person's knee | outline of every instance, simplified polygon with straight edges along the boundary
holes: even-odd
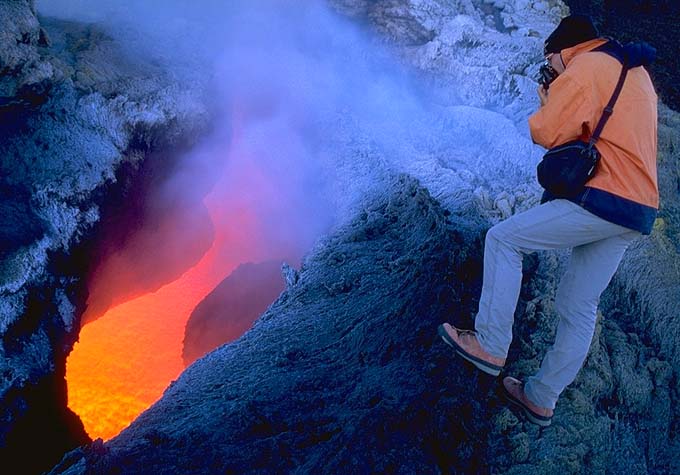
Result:
[[[512,220],[507,220],[497,224],[489,229],[487,232],[485,240],[485,248],[488,250],[502,250],[513,255],[518,255],[529,252],[529,251],[518,244],[516,225],[510,222]]]
[[[556,298],[555,303],[555,309],[560,319],[574,331],[585,336],[591,335],[594,330],[597,317],[597,302],[587,298],[571,297],[573,298]]]
[[[577,316],[595,314],[598,306],[599,300],[598,296],[589,295],[575,292],[572,285],[570,289],[560,288],[555,296],[554,307],[558,314],[566,316]]]
[[[507,241],[508,233],[506,222],[502,222],[495,225],[488,230],[485,238],[487,242],[494,241],[492,242],[503,243]]]
[[[569,304],[570,306],[570,293],[563,288],[559,288],[555,297],[554,304],[554,308],[557,314],[562,318],[568,316],[571,310]]]

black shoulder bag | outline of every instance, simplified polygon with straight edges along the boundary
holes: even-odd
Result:
[[[595,173],[597,165],[600,159],[600,154],[595,145],[607,121],[613,112],[613,108],[623,86],[628,70],[627,58],[625,59],[619,79],[613,94],[604,110],[602,115],[589,141],[574,140],[550,149],[545,154],[537,167],[537,178],[542,187],[556,198],[574,198],[585,188],[585,184]]]

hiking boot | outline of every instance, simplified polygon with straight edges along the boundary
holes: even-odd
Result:
[[[545,427],[550,425],[553,414],[553,409],[541,407],[531,402],[525,395],[523,382],[512,377],[508,376],[503,379],[503,385],[504,393],[508,400],[522,409],[530,422]]]
[[[456,353],[473,364],[479,369],[493,376],[498,376],[505,363],[505,358],[494,357],[482,349],[477,339],[476,332],[472,330],[464,330],[456,328],[447,323],[438,326],[438,333],[446,343],[453,347]]]

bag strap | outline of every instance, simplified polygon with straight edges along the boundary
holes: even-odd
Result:
[[[626,78],[628,70],[628,58],[624,57],[621,73],[614,91],[608,103],[605,107],[601,117],[590,139],[589,144],[590,148],[594,147],[607,121],[612,114],[614,106],[619,96]]]

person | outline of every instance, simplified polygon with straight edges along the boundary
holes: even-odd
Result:
[[[577,139],[588,140],[615,88],[622,70],[621,56],[626,56],[630,67],[620,95],[596,145],[601,155],[595,174],[575,199],[558,199],[545,192],[539,206],[513,216],[489,229],[485,239],[482,290],[473,330],[458,329],[446,322],[438,328],[439,334],[461,356],[486,373],[497,376],[504,367],[512,336],[513,320],[521,286],[522,254],[540,250],[571,249],[570,259],[556,291],[554,306],[559,318],[554,344],[548,350],[537,373],[523,381],[509,376],[503,379],[502,386],[509,401],[520,407],[531,422],[543,426],[550,425],[559,395],[576,377],[587,355],[594,332],[600,295],[608,285],[626,249],[633,240],[651,232],[659,204],[656,167],[657,145],[657,97],[650,77],[642,65],[652,61],[655,51],[643,42],[625,46],[601,37],[589,17],[574,15],[564,18],[545,41],[545,58],[553,68],[556,76],[548,88],[539,85],[540,108],[529,119],[531,138],[546,149]]]

